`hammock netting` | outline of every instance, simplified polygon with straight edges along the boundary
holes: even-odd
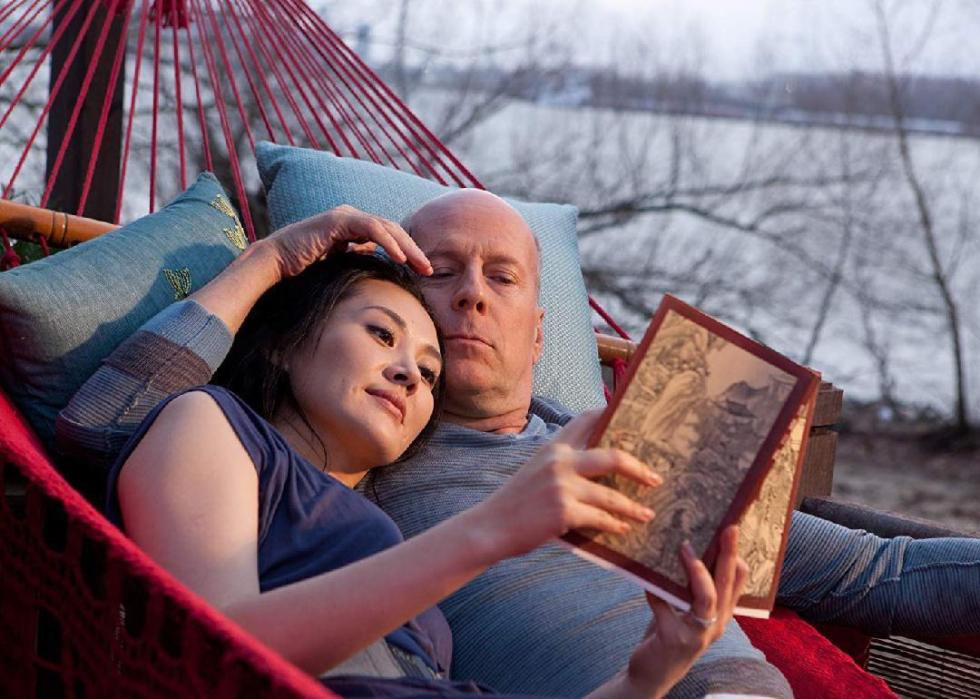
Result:
[[[8,0],[0,8],[0,198],[91,217],[94,200],[109,192],[110,210],[97,217],[114,224],[150,211],[185,187],[199,168],[216,171],[236,198],[250,240],[257,234],[248,191],[256,182],[249,166],[258,139],[322,149],[406,170],[443,184],[481,187],[479,181],[310,7],[296,0]],[[132,544],[63,479],[12,403],[0,392],[0,538],[0,684],[6,697],[186,696],[329,696],[322,686],[247,635],[182,586]],[[798,697],[892,696],[885,683],[868,675],[801,620],[781,614],[775,621],[748,623],[749,633],[788,677]],[[4,267],[18,264],[9,232],[0,227]],[[824,664],[825,683],[794,673],[793,666]],[[590,298],[593,307],[610,326],[624,335],[614,321]],[[75,189],[69,204],[58,197],[66,182]],[[48,252],[45,237],[26,236],[35,240]]]
[[[153,212],[162,199],[186,188],[195,168],[227,173],[250,241],[257,236],[242,163],[254,157],[257,140],[312,147],[397,168],[452,186],[484,186],[350,47],[303,0],[14,0],[0,12],[0,56],[14,56],[0,68],[0,163],[0,198],[9,199],[20,191],[41,193],[30,204],[49,208],[59,178],[74,178],[80,190],[68,208],[58,201],[53,208],[83,216],[106,162],[115,162],[112,143],[105,139],[113,118],[126,105],[114,211],[103,219],[119,224],[124,201],[130,207],[144,189],[146,206],[137,212]],[[71,105],[60,128],[60,145],[41,144],[45,127],[59,99]],[[82,140],[88,156],[67,173],[64,169],[69,145]],[[590,305],[617,334],[628,336],[591,296]],[[145,159],[139,178],[131,175],[136,140]],[[9,265],[15,263],[7,232],[0,230]],[[91,91],[101,80],[103,94],[93,109]],[[59,51],[62,56],[58,70],[42,70]],[[22,148],[6,150],[3,144],[7,133]]]

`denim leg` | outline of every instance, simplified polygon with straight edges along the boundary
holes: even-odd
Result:
[[[807,514],[794,511],[783,569],[778,590],[778,603],[792,608],[811,621],[837,623],[856,627],[870,634],[884,636],[892,634],[930,635],[980,633],[980,539],[944,538],[914,540],[908,537],[884,539],[861,530],[853,530]]]

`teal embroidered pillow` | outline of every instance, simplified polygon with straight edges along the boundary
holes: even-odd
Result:
[[[211,173],[203,173],[195,184],[164,208],[105,235],[52,256],[0,274],[0,382],[46,444],[52,446],[56,415],[115,347],[166,306],[199,288],[227,266],[246,245],[245,233],[220,183]]]
[[[508,200],[524,217],[538,238],[542,254],[542,277],[540,301],[545,311],[544,326],[545,342],[542,356],[535,368],[534,393],[555,400],[576,412],[603,406],[604,400],[596,344],[584,282],[581,273],[576,230],[577,210],[573,206]],[[274,229],[343,204],[398,222],[449,188],[413,175],[360,160],[338,157],[329,153],[262,142],[257,147],[258,168],[267,193],[269,218]]]

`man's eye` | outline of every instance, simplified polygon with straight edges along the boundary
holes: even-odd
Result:
[[[385,344],[392,347],[394,343],[394,336],[392,332],[383,326],[369,325],[368,330]]]
[[[492,278],[499,283],[508,285],[516,283],[516,279],[508,275],[494,275]]]

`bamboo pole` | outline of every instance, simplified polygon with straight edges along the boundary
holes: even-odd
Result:
[[[604,364],[611,364],[614,360],[619,359],[628,362],[632,357],[636,349],[636,343],[628,340],[613,336],[602,334],[598,334],[597,339],[600,362]]]
[[[12,237],[27,240],[34,240],[39,236],[44,236],[50,245],[57,247],[66,247],[89,240],[116,229],[117,225],[79,216],[72,215],[10,201],[0,198],[0,223]]]

